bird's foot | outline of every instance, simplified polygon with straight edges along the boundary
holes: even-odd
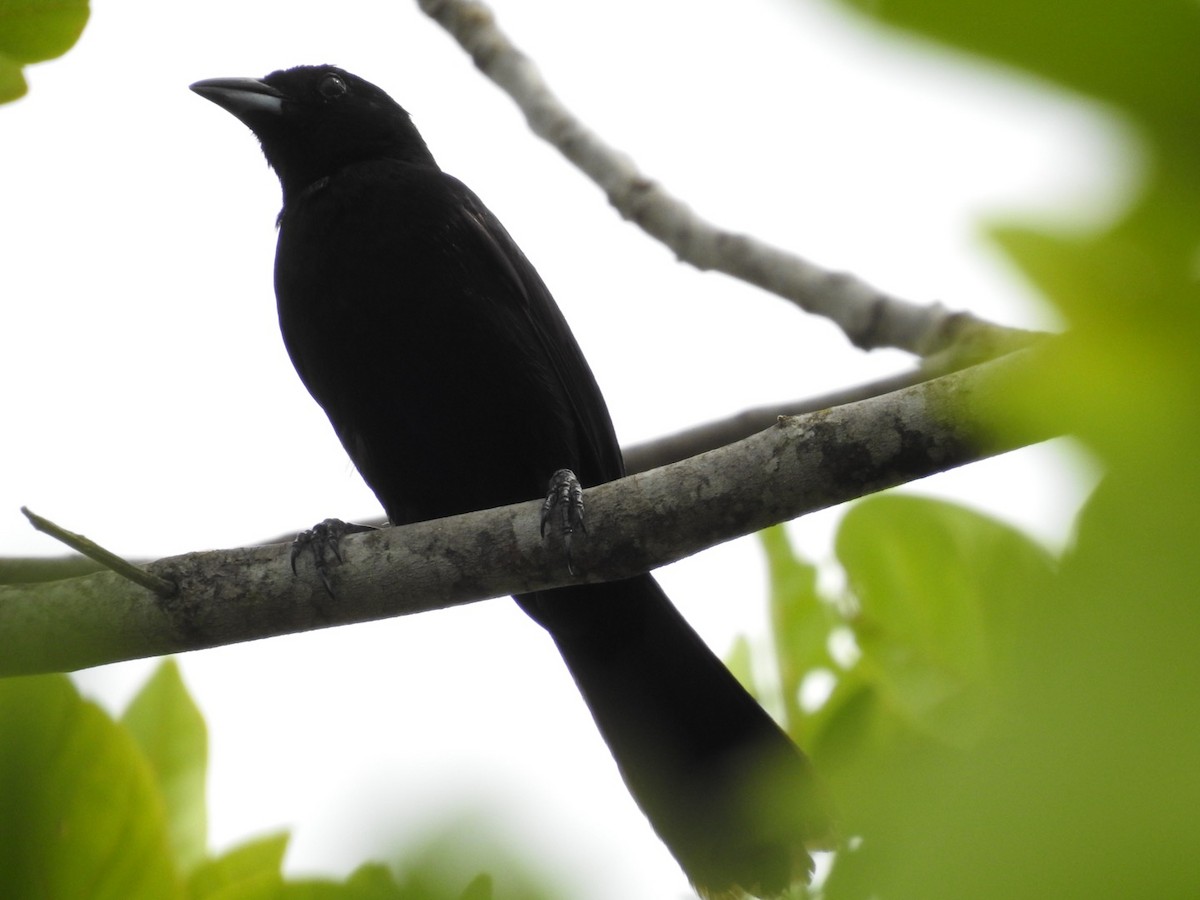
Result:
[[[376,530],[374,526],[350,523],[330,517],[312,528],[299,533],[293,541],[290,554],[290,564],[294,575],[297,571],[296,565],[298,557],[306,551],[311,553],[316,571],[330,597],[335,597],[329,576],[329,569],[335,560],[337,565],[343,562],[340,549],[340,541],[345,535]]]
[[[542,507],[540,522],[540,531],[542,538],[546,535],[547,525],[553,522],[562,538],[568,569],[571,574],[575,574],[571,552],[572,537],[576,530],[586,533],[584,514],[583,489],[576,475],[569,469],[556,470],[550,480],[548,492]]]

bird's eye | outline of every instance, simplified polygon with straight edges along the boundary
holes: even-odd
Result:
[[[336,99],[347,93],[349,89],[345,80],[339,75],[332,73],[328,73],[322,78],[318,84],[318,91],[324,97],[331,100]]]

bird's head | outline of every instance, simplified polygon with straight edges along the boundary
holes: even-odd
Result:
[[[301,66],[274,72],[264,78],[214,78],[193,83],[191,89],[236,116],[258,137],[267,160],[280,178],[285,198],[355,162],[376,159],[394,159],[420,165],[437,165],[406,111],[378,87],[335,66]]]

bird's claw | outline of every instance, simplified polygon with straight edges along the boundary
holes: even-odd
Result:
[[[373,526],[345,522],[334,518],[329,518],[309,529],[300,532],[292,542],[290,556],[290,563],[293,574],[297,574],[296,562],[299,556],[306,551],[312,554],[315,569],[330,597],[335,597],[329,575],[332,558],[338,565],[343,562],[340,547],[340,541],[345,535],[376,530]]]
[[[547,526],[552,519],[556,520],[557,529],[562,538],[568,570],[571,574],[575,574],[571,552],[572,537],[576,530],[586,533],[584,514],[583,489],[576,475],[569,469],[564,468],[556,471],[551,477],[547,495],[542,506],[540,521],[540,534],[545,539]]]

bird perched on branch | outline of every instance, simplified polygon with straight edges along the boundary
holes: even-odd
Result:
[[[543,494],[552,478],[552,513],[569,532],[582,524],[578,489],[622,477],[622,458],[603,396],[565,320],[541,278],[496,217],[466,186],[440,169],[406,111],[376,86],[333,66],[301,66],[259,78],[221,78],[196,82],[191,89],[238,117],[256,135],[283,188],[274,282],[283,337],[294,366],[394,525],[524,501]],[[520,595],[515,600],[553,638],[637,804],[702,896],[776,895],[812,870],[808,848],[824,844],[830,821],[807,759],[738,683],[680,615],[650,574],[631,579]]]

